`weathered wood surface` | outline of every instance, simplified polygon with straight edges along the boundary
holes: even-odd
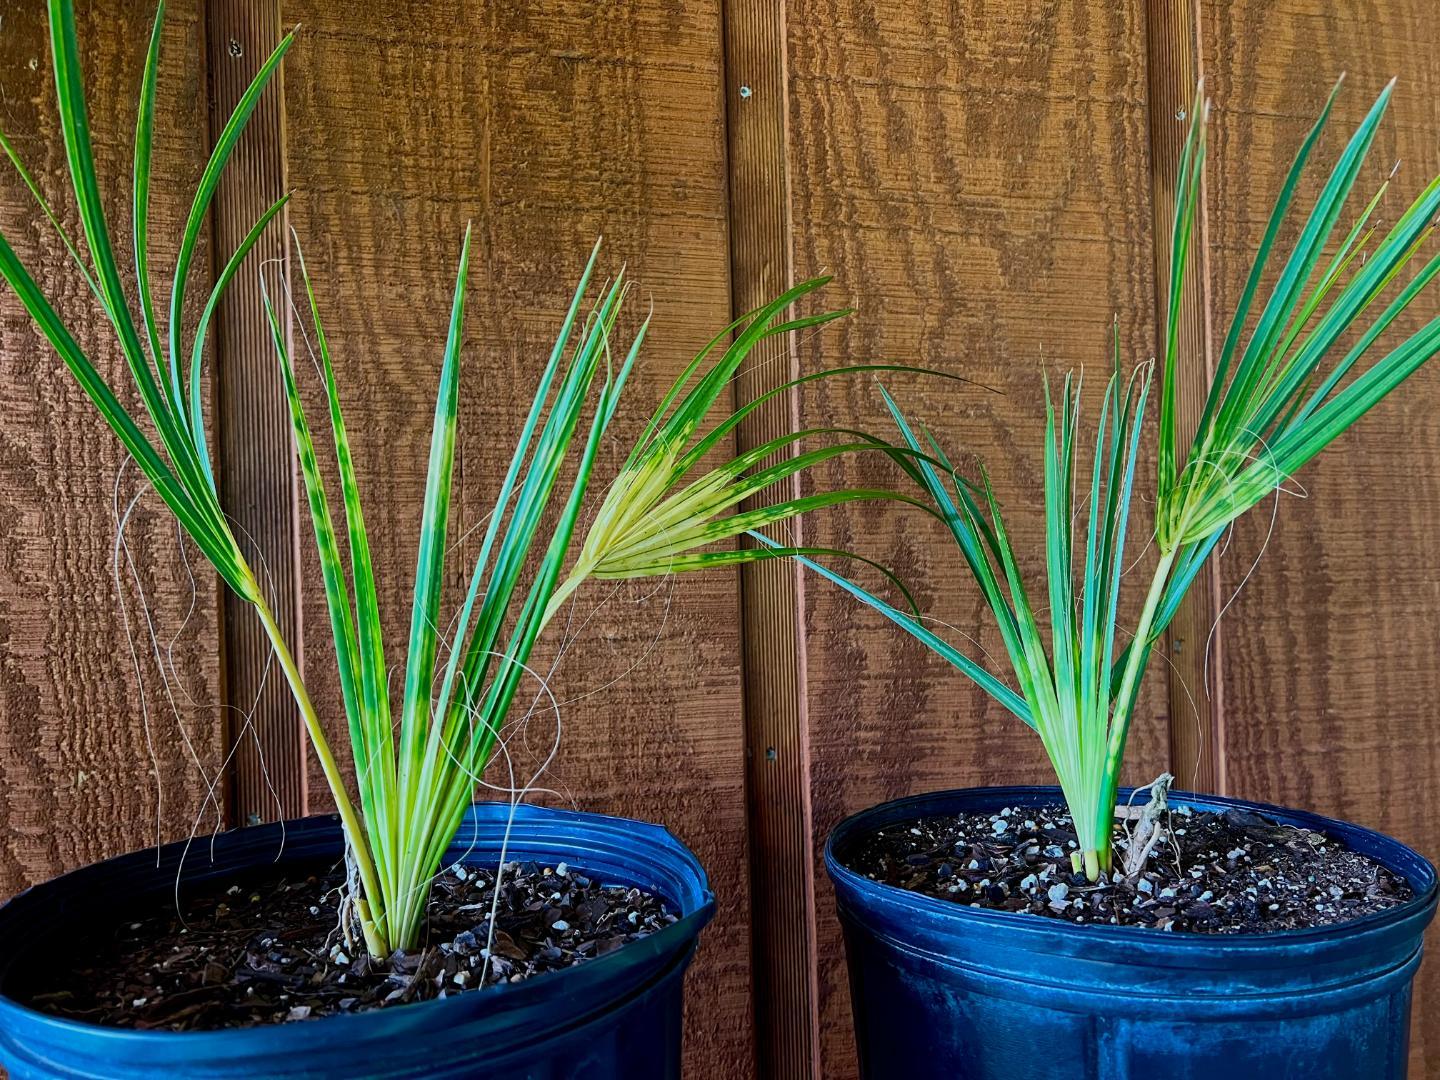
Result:
[[[0,896],[101,857],[216,827],[216,803],[205,805],[205,773],[213,776],[223,754],[215,579],[189,551],[194,581],[179,554],[173,518],[153,494],[138,500],[125,532],[167,671],[173,640],[172,707],[161,681],[136,589],[122,551],[119,596],[114,581],[116,478],[124,457],[119,445],[8,289],[0,289],[0,780]],[[152,266],[158,282],[168,273],[208,145],[201,24],[192,1],[171,4],[158,102],[151,218]],[[108,1],[83,5],[78,18],[98,164],[113,234],[129,237],[131,151],[135,119],[129,103],[136,99],[150,26],[149,5]],[[43,4],[8,3],[0,7],[0,121],[74,237],[81,234],[62,150]],[[124,401],[136,400],[114,334],[60,244],[7,164],[0,172],[0,225]],[[144,676],[147,725],[118,600],[123,594]],[[117,488],[121,515],[139,486],[132,465]],[[208,268],[195,277],[191,299],[202,303]],[[116,246],[126,266],[129,241]]]
[[[1435,829],[1440,822],[1440,748],[1434,716],[1440,685],[1432,644],[1440,632],[1440,482],[1432,465],[1440,455],[1440,375],[1432,367],[1366,419],[1296,477],[1307,498],[1281,498],[1272,531],[1268,504],[1241,524],[1222,564],[1225,600],[1245,583],[1224,617],[1224,750],[1232,793],[1328,813],[1379,828],[1436,857]],[[1391,223],[1440,166],[1440,68],[1434,63],[1440,36],[1428,0],[1336,5],[1317,0],[1202,3],[1202,44],[1207,80],[1216,105],[1211,168],[1211,230],[1217,315],[1228,320],[1284,171],[1338,76],[1348,76],[1307,195],[1313,196],[1348,135],[1390,76],[1400,77],[1393,102],[1356,195],[1363,202],[1398,160],[1401,166],[1383,215]],[[1440,969],[1432,959],[1420,970],[1412,1043],[1412,1076],[1440,1076]],[[1434,316],[1433,299],[1416,316]]]
[[[1213,560],[1197,577],[1156,652],[1157,661],[1168,662],[1170,690],[1170,769],[1182,789],[1210,792],[1225,790],[1224,760],[1219,751],[1219,729],[1224,710],[1220,670],[1223,661],[1222,636],[1215,618],[1221,607],[1218,560]],[[1193,0],[1148,0],[1146,7],[1150,153],[1156,289],[1156,319],[1163,335],[1168,315],[1176,195],[1180,163],[1200,75],[1198,16]],[[1193,438],[1213,376],[1214,333],[1209,281],[1208,218],[1205,186],[1202,180],[1199,217],[1183,290],[1177,337],[1177,426],[1183,440]]]
[[[1029,544],[1028,573],[1039,572],[1042,554],[1040,520],[1023,492],[1038,490],[1044,422],[1039,373],[1087,367],[1093,404],[1110,362],[1111,321],[1118,317],[1123,354],[1134,362],[1153,355],[1155,345],[1143,12],[1140,5],[1030,2],[969,6],[816,2],[790,6],[792,212],[797,278],[827,270],[838,275],[828,303],[854,303],[861,310],[838,328],[809,337],[801,347],[804,368],[883,357],[943,368],[1004,392],[896,378],[890,387],[916,418],[932,425],[963,460],[986,460],[1016,533]],[[816,844],[845,813],[902,794],[977,783],[1050,782],[1038,739],[940,660],[833,590],[812,582],[807,589],[810,730]],[[817,517],[811,533],[819,544],[857,549],[892,566],[914,587],[923,609],[972,636],[989,620],[948,535],[910,512],[867,506]],[[817,867],[823,1076],[855,1075],[841,941],[830,891]],[[1129,778],[1147,781],[1167,765],[1165,679],[1155,671],[1139,710],[1130,750]],[[869,382],[827,383],[803,396],[805,423],[880,425],[883,410]],[[873,462],[846,470],[846,479],[888,479],[887,466]]]
[[[461,402],[450,602],[459,604],[462,575],[478,550],[479,533],[459,538],[486,515],[565,306],[596,235],[607,234],[602,276],[627,263],[638,284],[625,325],[633,330],[654,298],[656,318],[603,464],[612,471],[669,383],[696,349],[730,320],[719,4],[640,0],[622,5],[410,3],[363,8],[318,1],[284,5],[285,21],[304,25],[286,82],[289,173],[296,196],[291,215],[316,281],[342,384],[379,574],[391,663],[402,659],[435,390],[462,232],[468,219],[475,227]],[[583,591],[573,612],[572,644],[550,683],[564,707],[561,752],[537,783],[584,807],[664,822],[701,855],[720,902],[688,980],[686,1049],[693,1076],[748,1075],[752,1064],[738,603],[734,576],[721,574]],[[338,738],[341,713],[326,632],[307,633],[306,673]],[[522,781],[551,747],[556,724],[543,706],[511,746]],[[306,627],[325,627],[323,595],[315,588],[303,600]],[[301,541],[304,580],[318,579],[309,533]]]
[[[648,406],[700,342],[786,278],[837,276],[823,303],[861,311],[796,343],[801,370],[882,357],[946,368],[1003,393],[894,377],[900,400],[963,456],[985,460],[1039,572],[1039,518],[1020,493],[1038,487],[1043,412],[1037,374],[1086,367],[1092,404],[1118,317],[1125,358],[1156,351],[1157,266],[1163,267],[1177,98],[1201,71],[1216,104],[1207,217],[1212,328],[1222,328],[1290,156],[1336,76],[1350,74],[1336,119],[1353,122],[1392,74],[1402,77],[1370,176],[1403,161],[1390,217],[1440,163],[1440,72],[1428,0],[992,0],[982,4],[792,0],[776,18],[765,5],[630,0],[622,5],[171,1],[156,147],[155,261],[164,270],[202,165],[214,108],[232,88],[215,66],[234,33],[248,73],[283,27],[304,24],[248,165],[224,198],[214,225],[221,238],[280,177],[297,193],[292,218],[315,273],[338,360],[382,580],[391,662],[399,662],[407,621],[429,423],[460,234],[476,227],[458,470],[453,585],[457,588],[540,362],[595,234],[608,234],[607,271],[627,260],[641,286],[628,326],[654,296],[657,317],[609,462],[640,427]],[[797,594],[753,575],[742,620],[740,590],[728,574],[618,590],[594,589],[579,599],[573,641],[550,681],[564,703],[564,742],[539,783],[548,798],[665,821],[710,869],[721,902],[690,979],[687,1050],[692,1075],[750,1075],[754,1009],[770,1074],[853,1076],[853,1053],[840,940],[823,871],[815,859],[828,829],[846,812],[913,791],[985,782],[1049,782],[1038,741],[945,665],[821,582],[804,582],[803,636],[787,637],[776,613]],[[1434,854],[1440,747],[1430,718],[1440,685],[1423,645],[1440,632],[1435,374],[1421,377],[1299,477],[1308,495],[1239,528],[1219,566],[1219,591],[1177,623],[1185,648],[1170,669],[1157,653],[1135,728],[1128,780],[1180,763],[1236,793],[1342,815],[1396,834]],[[178,721],[139,634],[151,724],[143,720],[112,574],[115,471],[122,455],[10,295],[0,295],[0,894],[125,848],[187,834],[234,726],[214,704],[250,695],[221,672],[244,653],[223,633],[213,576],[198,567],[194,592],[167,513],[152,498],[138,503],[127,534],[163,651],[172,634]],[[848,547],[896,566],[929,612],[971,635],[989,620],[943,532],[912,514],[868,505],[807,522],[807,540]],[[151,4],[121,0],[82,5],[80,33],[109,208],[118,232],[127,228],[132,110]],[[40,4],[0,1],[0,122],[77,230],[69,208]],[[21,185],[0,179],[0,225],[122,383],[119,352],[60,248],[36,223]],[[292,471],[269,428],[229,414],[221,471],[268,497],[290,496]],[[302,588],[298,634],[309,679],[334,737],[344,743],[327,619],[319,588]],[[886,427],[869,382],[813,387],[800,400],[802,422]],[[809,756],[769,787],[757,770],[747,790],[742,686],[753,730]],[[1440,980],[1433,963],[1421,971],[1413,1052],[1415,1076],[1440,1054]],[[289,560],[304,583],[318,580],[308,522],[296,522],[294,549],[283,543],[283,511],[273,513],[267,559]],[[511,746],[522,781],[550,750],[554,718],[538,713]],[[748,837],[790,887],[785,904],[751,895]],[[292,804],[306,786],[303,767],[283,738],[264,756]],[[1209,665],[1191,649],[1244,579]],[[755,667],[799,648],[806,666],[782,679]],[[879,461],[840,469],[824,479],[893,480]],[[1198,386],[1203,327],[1187,329],[1190,382]],[[238,460],[248,430],[268,430],[267,453]],[[784,831],[781,807],[806,812],[810,838]],[[222,318],[217,348],[243,352],[249,342]],[[814,890],[812,946],[795,900]],[[319,773],[308,775],[311,810],[326,804]],[[755,394],[768,372],[754,372],[736,394]],[[257,757],[243,775],[258,794]]]
[[[751,884],[751,925],[758,1065],[761,1076],[804,1078],[819,1076],[816,949],[809,741],[803,613],[806,569],[790,560],[755,563],[741,568],[741,584]],[[787,42],[783,7],[767,0],[725,4],[727,125],[729,138],[730,226],[733,306],[736,317],[765,304],[792,284],[790,200],[786,165],[788,102]],[[740,400],[753,401],[800,375],[793,335],[763,342],[740,373],[735,389]],[[795,430],[800,396],[793,390],[772,398],[749,415],[736,432],[741,450],[752,449]],[[799,477],[756,497],[745,508],[801,495]],[[789,523],[783,533],[791,543],[804,543],[802,523]]]
[[[293,648],[301,648],[296,533],[297,488],[290,418],[261,294],[261,266],[287,256],[286,217],[283,211],[256,246],[217,308],[215,402],[220,490],[242,548],[256,568],[278,625]],[[306,802],[305,763],[309,748],[287,683],[276,669],[271,645],[251,605],[226,593],[222,599],[227,700],[236,707],[228,711],[227,741],[235,748],[230,778],[231,819],[237,824],[255,824],[304,815]],[[284,192],[283,66],[260,99],[216,192],[212,216],[216,248],[228,253],[238,248],[253,225]],[[208,0],[205,21],[212,139],[218,136],[265,59],[283,37],[278,0]]]

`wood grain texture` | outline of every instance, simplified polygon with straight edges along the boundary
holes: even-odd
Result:
[[[213,778],[223,753],[215,578],[190,548],[191,575],[178,546],[174,518],[153,494],[138,500],[126,534],[174,697],[166,695],[130,572],[122,554],[119,592],[113,577],[116,483],[123,456],[118,443],[8,289],[0,289],[0,720],[0,895],[106,856],[219,826],[219,801],[206,801],[202,770]],[[194,2],[170,7],[158,99],[151,220],[151,260],[158,287],[173,262],[189,198],[208,152],[201,25]],[[99,169],[113,235],[128,237],[133,114],[152,17],[150,5],[104,1],[82,6],[77,22]],[[0,121],[73,235],[81,235],[61,142],[43,4],[4,3],[0,13]],[[115,336],[54,235],[7,164],[0,172],[0,226],[124,402],[139,409]],[[122,596],[132,622],[146,694],[141,701],[120,604]],[[121,512],[139,489],[132,466],[117,487]],[[200,272],[190,295],[202,301],[208,273]]]
[[[1225,752],[1232,793],[1327,813],[1380,828],[1435,858],[1440,811],[1440,747],[1434,720],[1440,685],[1432,643],[1440,632],[1440,481],[1427,465],[1440,454],[1440,375],[1431,367],[1358,425],[1297,476],[1307,499],[1282,499],[1272,533],[1268,504],[1241,522],[1224,565],[1225,599],[1246,582],[1225,615]],[[1228,320],[1285,170],[1338,75],[1349,74],[1306,197],[1313,197],[1329,165],[1386,80],[1401,79],[1357,194],[1369,194],[1398,159],[1402,167],[1384,213],[1388,225],[1440,166],[1440,68],[1433,62],[1440,39],[1429,0],[1393,0],[1336,5],[1312,0],[1203,2],[1204,64],[1216,106],[1211,171],[1211,237],[1217,314]],[[1412,1076],[1440,1076],[1440,968],[1431,960],[1420,971],[1412,1043]],[[1416,321],[1434,316],[1434,297],[1421,303]],[[1262,547],[1265,555],[1246,581],[1246,572]]]
[[[1336,128],[1355,121],[1390,74],[1402,78],[1369,178],[1404,162],[1389,216],[1440,164],[1440,40],[1430,0],[973,0],[962,5],[880,0],[625,0],[621,3],[277,0],[171,0],[158,114],[153,262],[167,269],[217,118],[284,27],[305,27],[216,207],[218,251],[287,183],[335,346],[380,575],[391,663],[402,661],[431,412],[463,224],[476,222],[450,585],[457,590],[535,378],[593,236],[607,233],[607,271],[626,261],[642,285],[629,328],[653,295],[657,319],[606,462],[612,469],[663,387],[714,329],[796,277],[836,273],[824,305],[859,304],[857,317],[758,358],[736,387],[743,400],[790,371],[885,358],[945,367],[1003,393],[891,378],[891,390],[968,462],[983,457],[1038,575],[1042,371],[1086,367],[1094,405],[1116,316],[1127,360],[1154,355],[1180,119],[1198,70],[1216,104],[1206,217],[1211,247],[1185,327],[1186,407],[1193,408],[1214,330],[1223,328],[1289,158],[1339,72],[1350,73]],[[848,811],[911,792],[986,782],[1049,782],[1038,741],[940,661],[828,587],[775,565],[736,580],[727,574],[589,591],[538,662],[563,705],[561,751],[539,781],[542,798],[664,822],[701,854],[721,902],[688,982],[687,1061],[690,1076],[741,1076],[762,1075],[853,1077],[848,996],[834,903],[816,856],[827,832]],[[1299,477],[1311,498],[1252,514],[1172,632],[1169,662],[1156,656],[1132,737],[1127,781],[1145,781],[1169,765],[1184,781],[1334,814],[1378,827],[1438,856],[1440,745],[1431,716],[1440,681],[1425,645],[1440,634],[1439,376],[1428,371]],[[153,657],[142,648],[146,729],[118,597],[137,613],[136,587],[111,581],[116,443],[7,292],[0,313],[0,895],[87,861],[217,823],[207,791],[235,728],[220,704],[250,697],[259,660],[241,621],[227,627],[212,574],[181,559],[169,513],[152,498],[139,501],[127,533],[167,668],[173,636],[173,713]],[[285,418],[266,348],[254,335],[255,278],[247,271],[218,323],[218,447],[229,505],[266,551],[282,605],[298,589],[306,673],[337,747],[346,742],[317,562],[308,530],[296,536]],[[863,505],[806,521],[808,542],[856,549],[901,571],[926,610],[994,653],[987,615],[947,536],[911,513]],[[79,15],[100,167],[117,233],[127,229],[132,109],[151,8],[139,0],[94,0]],[[66,188],[42,5],[0,0],[0,122],[77,231]],[[2,173],[0,224],[119,385],[127,380],[110,331],[12,175]],[[887,428],[873,387],[862,381],[815,386],[738,433],[748,446],[797,421]],[[261,697],[265,754],[287,813],[304,797],[293,713],[272,671]],[[1440,1077],[1439,987],[1434,959],[1420,971],[1411,1073]],[[538,713],[509,746],[522,782],[550,751],[555,719]],[[237,808],[272,816],[258,756],[243,765]],[[821,483],[895,482],[873,461],[834,470]],[[1225,603],[1223,653],[1196,648]],[[324,809],[324,788],[309,756],[311,810]]]
[[[1223,665],[1222,638],[1215,619],[1220,609],[1218,557],[1199,574],[1168,629],[1164,645],[1170,677],[1170,769],[1183,789],[1223,794],[1225,785],[1219,735],[1224,713],[1220,672]],[[1180,163],[1200,75],[1198,14],[1194,0],[1148,0],[1147,9],[1150,139],[1157,321],[1163,341],[1168,310],[1176,192]],[[1197,227],[1182,300],[1177,341],[1177,427],[1184,446],[1194,436],[1213,375],[1206,192],[1202,181]]]
[[[285,4],[284,19],[305,26],[287,69],[286,111],[293,219],[318,287],[342,385],[378,570],[391,664],[402,661],[433,402],[461,236],[467,219],[476,224],[462,384],[448,618],[481,537],[464,534],[486,514],[569,296],[596,234],[606,233],[605,274],[627,261],[640,286],[625,324],[633,331],[653,296],[656,319],[601,466],[607,479],[663,391],[694,351],[730,320],[719,4],[636,0],[623,4],[407,2],[353,6],[313,0]],[[579,806],[664,822],[701,855],[720,902],[688,980],[686,1053],[691,1076],[752,1074],[747,883],[738,598],[734,575],[722,574],[583,591],[565,637],[574,639],[552,679],[565,725],[558,758],[538,783]],[[329,635],[315,631],[307,637],[307,674],[334,737],[344,741]],[[522,781],[554,740],[554,718],[544,713],[509,743]],[[305,590],[305,625],[326,625],[319,587]],[[304,582],[319,582],[309,535],[303,543]],[[508,783],[501,766],[489,778]]]
[[[1004,393],[893,378],[891,388],[916,418],[933,425],[964,462],[986,459],[1033,576],[1040,570],[1040,457],[1043,435],[1042,369],[1107,371],[1112,320],[1118,317],[1124,355],[1139,362],[1155,352],[1152,232],[1142,6],[1046,1],[954,5],[804,0],[789,8],[794,246],[797,278],[828,270],[839,278],[826,304],[856,303],[860,313],[801,345],[803,368],[884,358],[944,367]],[[907,793],[980,783],[1052,782],[1038,740],[936,657],[833,590],[811,581],[806,593],[815,843],[847,812]],[[949,537],[915,514],[863,506],[808,522],[815,543],[856,549],[895,568],[915,590],[922,609],[995,650],[981,629],[990,621]],[[830,889],[816,867],[822,1075],[852,1077],[855,1066],[842,947]],[[1148,781],[1168,764],[1165,678],[1153,671],[1134,724],[1128,778]],[[802,396],[803,421],[882,427],[882,407],[868,382],[824,384]],[[839,480],[894,483],[885,465],[849,466]],[[1095,407],[1102,379],[1091,377],[1087,400]],[[1141,593],[1146,565],[1132,571]]]
[[[803,638],[804,568],[789,560],[741,567],[755,1024],[760,1076],[816,1078],[819,1067],[810,763]],[[783,6],[764,0],[733,0],[725,6],[726,78],[733,309],[737,317],[762,305],[792,284],[787,166],[787,45]],[[800,374],[793,340],[788,336],[763,342],[738,376],[737,399],[750,402]],[[799,394],[793,391],[772,399],[749,415],[736,432],[740,450],[750,450],[797,429]],[[746,504],[746,509],[801,495],[798,477]],[[787,528],[789,542],[804,543],[801,524]]]
[[[304,659],[298,613],[296,479],[289,411],[262,300],[261,265],[287,257],[286,217],[283,210],[256,246],[217,308],[214,344],[219,471],[222,501],[251,564],[258,568],[272,610],[287,642]],[[227,594],[223,597],[227,742],[233,753],[230,793],[232,819],[239,825],[301,817],[306,811],[306,738],[288,686],[276,671],[271,645],[250,604]],[[285,191],[283,91],[283,66],[261,99],[217,189],[212,210],[217,272],[256,222]],[[217,137],[264,60],[283,37],[278,1],[208,0],[206,20],[211,138]]]

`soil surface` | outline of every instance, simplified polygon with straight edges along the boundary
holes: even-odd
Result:
[[[1071,854],[1077,848],[1072,821],[1063,807],[1010,807],[999,812],[924,819],[893,826],[861,842],[845,864],[873,880],[974,907],[1020,912],[1070,921],[1213,933],[1265,932],[1335,924],[1400,905],[1414,896],[1408,882],[1369,858],[1320,833],[1283,825],[1253,813],[1233,808],[1221,814],[1177,806],[1161,815],[1168,828],[1146,857],[1142,871],[1127,879],[1119,869],[1128,844],[1124,825],[1117,822],[1115,848],[1116,873],[1093,883],[1072,868]]]
[[[493,870],[467,867],[448,870],[432,889],[422,947],[379,964],[342,936],[338,909],[344,877],[342,868],[323,867],[252,877],[211,894],[184,894],[182,921],[170,896],[106,933],[75,941],[28,987],[15,989],[32,1006],[55,1015],[107,1026],[186,1031],[265,1025],[433,999],[569,967],[607,953],[677,921],[658,898],[640,890],[602,886],[569,867],[510,862],[503,868],[493,941],[489,922],[495,898]]]

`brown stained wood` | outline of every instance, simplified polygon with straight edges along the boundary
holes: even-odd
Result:
[[[1218,560],[1213,560],[1196,579],[1166,634],[1164,656],[1157,649],[1157,660],[1168,659],[1170,690],[1170,768],[1181,788],[1205,792],[1224,792],[1224,765],[1218,735],[1223,719],[1221,629],[1215,622],[1220,610]],[[1147,9],[1150,140],[1157,321],[1162,350],[1169,303],[1171,254],[1178,170],[1200,74],[1197,14],[1194,0],[1148,0]],[[1186,446],[1198,424],[1213,373],[1212,336],[1209,311],[1207,206],[1202,182],[1200,209],[1179,321],[1177,364],[1177,428]]]
[[[468,531],[487,514],[537,378],[595,235],[607,235],[602,276],[627,263],[638,284],[625,325],[632,332],[654,298],[655,322],[599,467],[606,482],[663,392],[697,349],[730,321],[719,4],[638,0],[620,5],[393,3],[358,6],[312,0],[283,6],[285,24],[303,23],[302,37],[287,67],[286,113],[293,219],[316,282],[336,361],[377,565],[390,664],[402,663],[433,404],[460,241],[467,219],[475,225],[461,395],[448,620],[481,537]],[[564,803],[663,822],[699,853],[718,896],[718,911],[688,977],[686,1043],[688,1076],[753,1075],[738,589],[732,573],[583,589],[568,627],[553,623],[549,645],[575,638],[550,680],[564,718],[559,755],[536,784]],[[307,636],[307,673],[333,739],[346,743],[328,631]],[[555,739],[554,716],[542,708],[509,744],[520,781],[530,776]],[[327,625],[320,589],[305,589],[305,626]],[[302,581],[319,580],[312,539],[302,536]],[[502,761],[488,775],[492,783],[508,784]]]
[[[789,7],[790,169],[796,278],[828,270],[838,276],[824,303],[861,309],[840,326],[807,336],[800,349],[803,370],[882,358],[942,367],[1003,390],[1004,396],[907,377],[886,382],[915,418],[933,425],[966,465],[976,453],[987,461],[1033,577],[1041,571],[1040,458],[1043,434],[1042,374],[1086,366],[1092,410],[1109,364],[1112,319],[1119,318],[1123,354],[1134,363],[1153,355],[1155,343],[1144,9],[1140,3],[1020,2],[976,6],[805,0]],[[805,591],[815,849],[843,814],[907,793],[985,783],[1053,782],[1037,738],[943,662],[825,584],[810,580]],[[990,619],[948,535],[913,513],[868,505],[807,520],[812,543],[858,550],[895,568],[915,591],[923,610],[995,650],[999,644],[979,631]],[[816,867],[822,1075],[838,1079],[856,1075],[845,969],[831,891]],[[1127,780],[1147,782],[1168,765],[1165,677],[1152,670],[1132,731]],[[802,394],[802,422],[889,428],[871,384],[827,382]],[[868,461],[826,480],[894,484],[890,468]],[[1133,569],[1131,603],[1137,606],[1149,564]],[[1135,523],[1137,556],[1149,523]]]
[[[766,356],[737,387],[743,399],[785,370],[886,358],[944,367],[1003,390],[1005,397],[896,377],[888,385],[963,457],[984,457],[1037,574],[1041,369],[1105,371],[1113,316],[1129,361],[1155,354],[1182,106],[1199,69],[1216,104],[1206,217],[1212,254],[1184,332],[1188,392],[1199,389],[1209,334],[1223,329],[1289,158],[1341,70],[1350,74],[1334,128],[1355,121],[1390,74],[1402,78],[1369,178],[1403,160],[1387,221],[1440,164],[1440,75],[1430,0],[1197,0],[1017,0],[959,5],[794,0],[780,17],[767,3],[642,0],[582,8],[556,0],[498,3],[171,0],[159,104],[152,220],[160,290],[216,120],[283,29],[303,21],[302,38],[216,206],[217,255],[288,181],[337,354],[380,573],[391,663],[401,662],[431,409],[459,240],[467,218],[478,228],[467,340],[452,587],[475,548],[461,533],[481,519],[569,290],[596,232],[608,234],[607,271],[626,259],[642,284],[628,327],[653,295],[658,316],[619,424],[611,468],[670,378],[715,328],[794,278],[835,272],[825,306],[859,302],[858,316]],[[663,821],[701,854],[721,902],[688,982],[687,1067],[694,1077],[754,1075],[756,1006],[769,1075],[855,1075],[841,943],[818,850],[842,814],[911,791],[988,782],[1050,782],[1037,741],[946,665],[828,587],[774,568],[748,575],[741,595],[725,573],[584,594],[550,685],[564,705],[561,753],[537,783],[549,800]],[[1243,520],[1215,577],[1174,625],[1169,679],[1152,669],[1131,742],[1128,781],[1197,762],[1194,783],[1361,820],[1438,855],[1440,748],[1432,720],[1440,685],[1426,645],[1440,634],[1440,491],[1437,375],[1427,372],[1300,475],[1309,498]],[[95,858],[216,824],[204,793],[226,750],[226,711],[259,661],[239,622],[227,627],[213,574],[178,557],[170,515],[152,497],[137,504],[127,535],[162,646],[174,635],[178,718],[165,702],[156,664],[141,658],[151,720],[146,734],[111,570],[116,444],[7,291],[0,298],[0,895]],[[307,675],[342,758],[344,728],[312,538],[293,529],[293,481],[279,395],[243,393],[242,378],[273,372],[250,317],[255,296],[248,271],[217,326],[219,459],[231,507],[267,532],[261,546],[300,592]],[[985,613],[946,535],[910,514],[866,505],[806,521],[808,542],[852,547],[901,571],[926,609],[994,652]],[[80,33],[103,183],[116,233],[128,229],[127,174],[149,4],[80,4]],[[0,3],[0,120],[73,230],[41,4]],[[0,224],[108,374],[128,386],[111,333],[12,174],[1,171]],[[861,380],[806,390],[799,421],[887,428],[872,387]],[[1439,1075],[1440,973],[1421,968],[1412,1041],[1412,1076]],[[286,807],[303,792],[294,724],[277,694],[263,724]],[[1196,725],[1179,688],[1201,686],[1193,645],[1239,585]],[[556,726],[540,714],[510,744],[522,780],[548,752]],[[823,482],[895,482],[874,462],[835,471]],[[779,408],[739,434],[749,446],[796,416]],[[250,759],[236,798],[270,816]],[[756,735],[747,824],[745,703]],[[190,291],[192,320],[211,267],[207,253]],[[766,925],[795,930],[786,952]]]
[[[172,711],[141,619],[137,592],[121,558],[123,587],[117,592],[111,567],[116,529],[112,506],[123,455],[116,440],[7,288],[0,288],[0,719],[0,895],[106,856],[218,827],[223,800],[204,799],[223,755],[215,578],[189,548],[193,580],[179,551],[173,518],[153,494],[138,500],[126,534],[162,654],[173,639]],[[106,1],[82,5],[76,16],[98,166],[122,268],[129,266],[130,171],[136,100],[151,23],[150,5]],[[207,153],[200,19],[193,2],[170,4],[158,98],[151,215],[152,271],[163,296],[192,190]],[[73,235],[80,236],[59,130],[44,5],[9,3],[0,12],[0,122]],[[55,236],[7,164],[0,172],[0,227],[125,403],[140,408],[113,333]],[[149,718],[141,708],[119,597],[128,606],[143,675]],[[122,510],[139,489],[132,465],[118,488]],[[196,315],[209,280],[204,270],[194,280],[189,314]]]
[[[755,1019],[760,1076],[800,1078],[819,1075],[812,828],[804,646],[801,630],[804,589],[803,567],[788,561],[753,563],[741,569]],[[782,7],[764,0],[725,5],[726,85],[729,144],[730,228],[733,309],[736,318],[768,301],[790,285],[790,227],[786,165],[787,88],[785,23]],[[764,342],[739,375],[736,398],[749,402],[800,375],[793,344],[788,338]],[[746,418],[737,431],[739,450],[751,450],[796,429],[799,395],[794,391],[771,399]],[[796,479],[746,504],[745,509],[801,494]],[[804,543],[801,524],[786,529],[787,542]]]
[[[263,263],[287,257],[286,216],[282,210],[232,282],[218,308],[214,343],[221,500],[265,589],[278,624],[303,666],[297,599],[296,496],[290,419],[262,301],[260,274]],[[233,821],[243,825],[297,817],[306,813],[306,737],[287,684],[275,666],[272,647],[250,605],[226,593],[224,626],[227,741],[234,753],[231,801]],[[228,259],[255,223],[285,190],[283,91],[283,66],[261,99],[217,189],[212,212],[216,260]],[[208,0],[206,17],[211,137],[216,138],[265,59],[283,36],[278,2],[244,0]],[[280,279],[270,272],[270,288]]]
[[[1264,555],[1225,614],[1225,755],[1232,793],[1327,813],[1382,829],[1435,858],[1440,817],[1440,741],[1436,738],[1435,705],[1440,689],[1433,644],[1440,630],[1440,481],[1428,463],[1440,456],[1440,376],[1433,367],[1423,372],[1296,476],[1308,498],[1283,498],[1272,530],[1269,504],[1242,520],[1224,563],[1224,600],[1231,598],[1262,548]],[[1362,204],[1398,159],[1401,169],[1383,210],[1387,227],[1440,167],[1440,69],[1434,62],[1440,40],[1429,0],[1334,5],[1317,0],[1210,2],[1201,5],[1206,74],[1216,106],[1212,147],[1211,226],[1216,313],[1228,321],[1284,172],[1339,74],[1347,72],[1346,85],[1318,155],[1323,163],[1301,195],[1307,207],[1347,137],[1390,76],[1401,80],[1355,195]],[[1412,1077],[1440,1076],[1440,970],[1431,959],[1419,972],[1411,1049]],[[1393,334],[1408,332],[1436,313],[1433,296]]]

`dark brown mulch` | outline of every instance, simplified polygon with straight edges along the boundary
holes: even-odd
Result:
[[[23,994],[30,1005],[59,1016],[116,1027],[186,1031],[265,1025],[433,999],[569,967],[604,954],[677,921],[657,897],[636,889],[605,887],[568,867],[510,863],[502,874],[495,934],[488,948],[494,879],[492,870],[466,867],[446,872],[433,888],[422,947],[379,964],[344,942],[337,915],[344,872],[328,867],[258,876],[214,893],[183,896],[183,922],[171,897],[113,927],[72,943]]]
[[[1400,905],[1414,896],[1409,883],[1369,858],[1320,833],[1282,825],[1259,815],[1236,809],[1220,814],[1178,807],[1168,812],[1172,835],[1152,849],[1143,871],[1130,881],[1116,875],[1094,883],[1072,869],[1070,854],[1076,847],[1072,821],[1063,807],[1011,807],[997,813],[923,819],[890,828],[862,842],[846,865],[872,879],[974,907],[1020,912],[1072,921],[1215,933],[1261,932],[1329,925]],[[1116,824],[1116,868],[1125,845],[1124,829]]]

